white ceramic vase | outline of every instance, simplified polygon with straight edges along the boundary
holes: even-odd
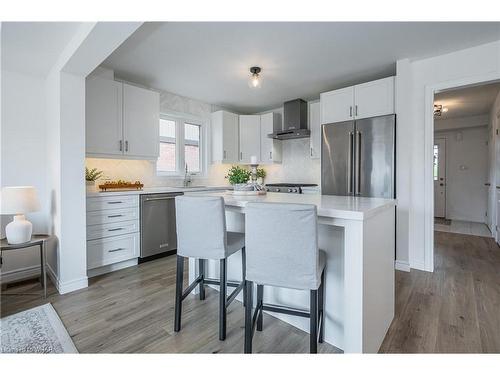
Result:
[[[27,220],[24,215],[15,215],[13,221],[8,224],[5,229],[6,236],[8,244],[18,244],[25,243],[31,240],[32,232],[32,223]]]

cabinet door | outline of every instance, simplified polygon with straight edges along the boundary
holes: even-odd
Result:
[[[346,88],[320,94],[321,121],[321,124],[325,124],[346,121],[353,119],[354,101],[354,87],[348,87]]]
[[[123,113],[124,155],[132,157],[148,159],[157,159],[159,154],[159,94],[156,92],[127,84],[123,84]]]
[[[239,139],[240,159],[239,157],[241,163],[250,163],[251,156],[255,156],[260,160],[260,115],[239,115]]]
[[[89,76],[86,81],[86,141],[86,153],[92,155],[123,155],[122,132],[122,83],[107,79],[95,76]]]
[[[388,78],[382,79],[354,86],[355,96],[355,118],[359,119],[386,115],[394,113],[394,77],[390,77]]]
[[[260,144],[261,151],[260,156],[260,163],[281,163],[282,159],[282,141],[272,139],[268,137],[268,134],[272,133],[279,130],[281,128],[280,124],[281,116],[278,114],[273,112],[261,115],[260,126],[261,146]]]
[[[308,114],[309,118],[309,128],[311,132],[310,141],[310,158],[316,159],[321,157],[321,135],[320,112],[320,103],[318,102],[309,104]]]
[[[239,116],[236,114],[224,111],[218,111],[211,114],[212,154],[212,162],[227,163],[235,163],[239,162],[239,139],[238,135],[239,131]]]

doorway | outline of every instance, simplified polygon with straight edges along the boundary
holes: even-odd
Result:
[[[432,165],[434,212],[434,231],[445,232],[487,237],[494,237],[497,225],[496,169],[500,168],[497,164],[496,149],[497,121],[492,114],[499,110],[496,106],[500,104],[500,82],[489,83],[449,89],[434,93],[434,139],[432,151]]]

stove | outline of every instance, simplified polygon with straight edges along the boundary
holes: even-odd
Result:
[[[265,190],[269,192],[288,193],[303,194],[304,189],[302,188],[313,188],[319,186],[316,184],[312,184],[292,183],[273,183],[269,184],[265,184]]]

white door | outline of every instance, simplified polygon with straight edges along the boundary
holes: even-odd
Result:
[[[443,138],[438,138],[434,140],[433,174],[434,178],[434,217],[446,218],[446,140]]]
[[[354,94],[355,100],[354,115],[356,119],[368,118],[373,117],[391,114],[395,113],[394,108],[394,76],[361,84],[354,86]]]
[[[260,164],[280,163],[282,160],[282,141],[272,139],[267,135],[277,131],[281,128],[280,119],[280,115],[276,113],[271,112],[266,114],[261,115],[260,124],[261,147],[260,160]]]
[[[325,124],[346,121],[353,119],[354,113],[353,114],[354,106],[354,86],[353,86],[320,94],[321,120],[321,124]]]
[[[86,129],[86,153],[90,155],[123,155],[122,112],[122,83],[96,76],[89,76],[86,81],[86,111],[85,115]]]
[[[249,164],[252,156],[256,156],[259,161],[260,157],[260,115],[239,115],[239,130],[240,128],[239,136],[240,162]]]
[[[159,152],[159,94],[156,92],[127,84],[123,84],[123,121],[124,143],[124,154],[133,157],[149,159],[157,159]]]
[[[310,141],[310,158],[317,159],[321,157],[321,135],[320,112],[320,102],[310,103],[308,113],[309,119],[309,128],[311,132]]]

